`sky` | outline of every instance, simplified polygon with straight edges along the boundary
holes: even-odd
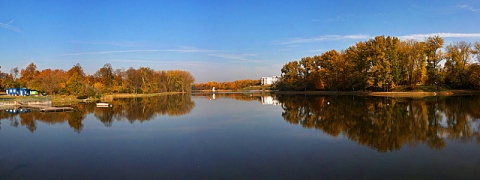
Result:
[[[341,50],[360,42],[381,35],[398,37],[403,40],[410,39],[423,40],[429,36],[439,35],[445,39],[445,44],[461,41],[473,42],[480,41],[480,1],[470,0],[451,0],[349,1],[337,0],[333,1],[273,0],[160,0],[152,1],[134,0],[105,0],[101,1],[87,0],[46,0],[42,1],[0,0],[0,71],[7,72],[16,67],[23,69],[32,62],[36,64],[39,71],[48,68],[68,70],[79,62],[86,74],[93,74],[108,62],[116,69],[147,67],[157,70],[171,70],[176,69],[188,71],[194,76],[197,82],[220,81],[232,81],[242,79],[259,79],[264,76],[280,75],[282,66],[287,63],[304,57],[318,55],[330,50]]]

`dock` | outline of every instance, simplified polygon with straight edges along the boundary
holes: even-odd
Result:
[[[71,107],[56,107],[40,105],[24,105],[24,107],[26,107],[40,110],[42,112],[62,112],[73,111],[73,108]]]
[[[7,109],[5,110],[24,108],[29,108],[38,110],[42,112],[64,112],[73,111],[73,107],[55,107],[51,106],[51,101],[0,101],[0,109],[2,110]]]

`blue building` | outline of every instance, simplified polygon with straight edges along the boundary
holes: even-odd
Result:
[[[12,114],[26,113],[30,112],[30,109],[7,109],[6,112]]]
[[[30,90],[26,88],[8,88],[7,87],[6,92],[8,95],[17,96],[30,96]]]

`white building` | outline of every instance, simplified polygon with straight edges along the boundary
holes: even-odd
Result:
[[[279,81],[280,80],[280,76],[274,76],[270,77],[262,77],[261,80],[261,85],[271,85]]]

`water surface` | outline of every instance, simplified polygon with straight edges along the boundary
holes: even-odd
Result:
[[[201,179],[302,179],[337,178],[345,179],[414,178],[474,178],[480,176],[479,111],[480,100],[479,96],[414,99],[399,99],[345,96],[274,96],[246,94],[244,94],[182,95],[135,99],[116,99],[112,108],[96,108],[94,104],[78,104],[73,112],[42,113],[34,111],[16,114],[5,111],[0,112],[0,179]]]

